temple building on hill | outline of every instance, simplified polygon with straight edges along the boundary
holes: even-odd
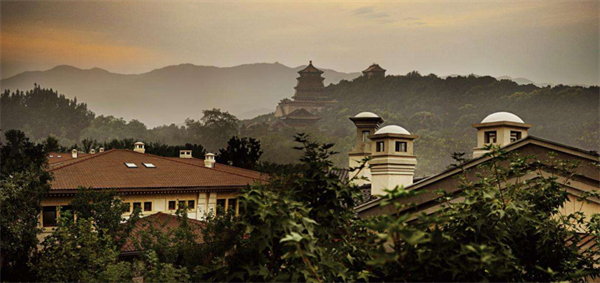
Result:
[[[369,79],[376,78],[381,78],[385,77],[385,74],[386,70],[380,67],[378,64],[374,63],[373,64],[363,71],[362,70],[363,75]]]
[[[286,98],[281,101],[277,107],[275,114],[276,120],[273,124],[274,127],[288,126],[291,127],[302,127],[313,124],[321,118],[317,115],[324,108],[336,102],[329,99],[326,93],[322,75],[322,71],[313,66],[312,61],[310,61],[309,65],[298,72],[297,84],[295,88],[295,94],[291,100]]]

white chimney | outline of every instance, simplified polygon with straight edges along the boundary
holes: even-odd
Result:
[[[180,150],[180,154],[179,157],[182,158],[190,158],[194,157],[192,155],[192,150]]]
[[[405,129],[399,126],[387,126],[380,129],[373,135],[368,137],[372,140],[372,158],[369,162],[372,176],[371,189],[372,195],[385,195],[384,189],[390,190],[398,186],[406,187],[412,184],[417,160],[413,150],[413,142],[418,136],[412,135]]]
[[[211,153],[206,153],[204,163],[205,163],[205,167],[210,168],[214,168],[216,162],[215,159],[215,154]]]
[[[135,143],[134,144],[134,151],[137,152],[141,153],[145,153],[145,146],[143,142],[139,142],[139,141]]]
[[[95,149],[91,148],[93,149],[90,149],[90,154],[95,154],[96,153]]]
[[[78,153],[77,149],[73,149],[72,152],[72,158],[76,158],[78,157]]]
[[[104,148],[102,147],[100,147],[99,150],[100,153],[104,152]]]

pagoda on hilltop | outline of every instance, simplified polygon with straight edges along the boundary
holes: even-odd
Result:
[[[280,125],[283,124],[292,127],[299,127],[311,125],[321,118],[317,115],[324,108],[337,101],[328,99],[324,84],[323,72],[312,65],[312,61],[310,61],[308,66],[298,72],[297,84],[295,88],[295,93],[292,99],[283,99],[276,108],[275,116],[278,120],[276,123]]]
[[[363,71],[362,72],[365,77],[367,77],[367,79],[376,78],[381,78],[385,77],[385,74],[386,70],[380,67],[378,64],[374,63],[373,64]]]

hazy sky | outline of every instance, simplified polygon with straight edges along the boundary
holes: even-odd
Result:
[[[90,2],[76,1],[35,1],[1,2],[1,55],[2,79],[27,70],[44,70],[63,64],[84,68],[98,67],[121,73],[138,73],[173,64],[190,63],[201,65],[229,66],[259,62],[278,62],[290,66],[298,66],[312,59],[317,66],[348,72],[361,71],[374,61],[387,69],[389,74],[404,74],[415,69],[424,74],[434,73],[439,75],[476,73],[483,75],[524,77],[540,83],[599,84],[599,24],[600,6],[598,1],[545,1],[430,1],[392,2],[360,1],[313,2],[279,1],[259,2],[239,1],[149,2],[117,1]]]

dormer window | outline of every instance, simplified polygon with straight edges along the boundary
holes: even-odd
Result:
[[[377,142],[376,145],[376,151],[379,152],[383,152],[385,150],[385,146],[383,141],[379,141],[381,142]]]
[[[511,131],[510,134],[510,141],[513,142],[514,142],[521,139],[522,137],[522,133],[519,131]]]
[[[495,131],[487,131],[484,133],[485,137],[485,143],[488,144],[493,143],[497,143],[497,132]]]
[[[395,151],[398,152],[407,152],[407,143],[405,142],[396,141],[395,146]]]

